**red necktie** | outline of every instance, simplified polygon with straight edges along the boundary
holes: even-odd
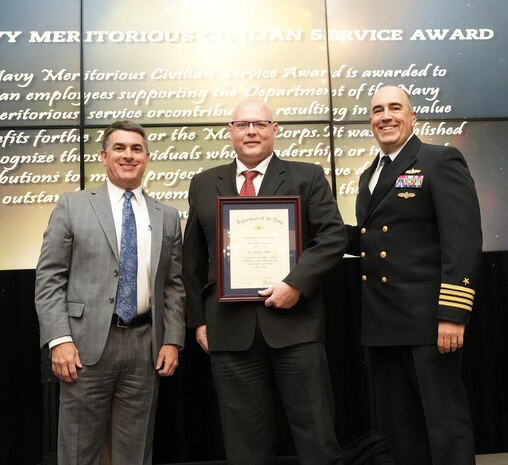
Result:
[[[240,196],[256,196],[255,185],[254,187],[253,180],[259,173],[258,171],[244,171],[241,173],[245,178],[245,180],[241,188],[240,192]]]

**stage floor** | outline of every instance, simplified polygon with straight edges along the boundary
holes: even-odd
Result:
[[[508,465],[508,453],[504,453],[500,454],[476,455],[476,465]],[[166,464],[169,465],[227,465],[225,461],[210,461],[208,462],[196,462],[185,464]],[[280,465],[290,465],[298,463],[295,457],[286,457],[284,458],[280,458],[279,461]]]
[[[504,453],[502,454],[498,454],[478,455],[477,458],[477,465],[508,465],[508,453]]]

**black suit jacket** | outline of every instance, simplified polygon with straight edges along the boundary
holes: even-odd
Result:
[[[257,318],[266,341],[270,346],[278,348],[310,341],[324,341],[324,305],[320,287],[323,277],[338,263],[344,252],[347,244],[347,235],[335,201],[321,167],[305,163],[283,161],[273,156],[267,169],[258,195],[300,195],[302,202],[303,251],[298,263],[283,281],[298,288],[302,293],[301,300],[290,310],[265,308],[263,303],[244,302],[240,303],[218,303],[216,297],[216,219],[215,204],[217,196],[231,196],[238,195],[236,187],[236,161],[210,169],[195,176],[192,180],[189,192],[190,211],[184,238],[184,273],[187,295],[187,324],[193,328],[206,323],[209,349],[213,351],[234,351],[245,350],[252,344]]]
[[[347,228],[350,241],[348,252],[361,256],[362,282],[362,343],[369,346],[390,345],[413,345],[436,344],[438,319],[467,323],[471,314],[481,254],[482,240],[479,205],[473,181],[462,154],[453,147],[424,144],[413,135],[389,167],[386,176],[379,181],[371,196],[368,185],[378,159],[361,175],[356,208],[358,226]]]

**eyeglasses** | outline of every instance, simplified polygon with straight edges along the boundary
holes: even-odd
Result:
[[[236,130],[241,131],[245,131],[249,129],[251,124],[252,124],[255,129],[258,130],[266,130],[272,123],[273,125],[273,121],[263,120],[260,120],[256,121],[233,121],[230,123]]]

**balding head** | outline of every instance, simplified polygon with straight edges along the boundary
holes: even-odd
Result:
[[[389,154],[394,152],[402,146],[412,134],[414,125],[416,121],[416,115],[412,108],[409,96],[401,88],[394,86],[384,86],[379,88],[372,98],[371,103],[371,108],[370,119],[372,131],[380,147],[384,154]]]
[[[249,99],[240,103],[233,112],[233,121],[229,124],[230,134],[233,146],[238,157],[248,168],[253,168],[273,153],[274,139],[278,132],[278,124],[272,121],[273,116],[272,112],[265,103],[254,99]],[[255,122],[259,124],[249,124]],[[240,122],[247,123],[242,125]]]

